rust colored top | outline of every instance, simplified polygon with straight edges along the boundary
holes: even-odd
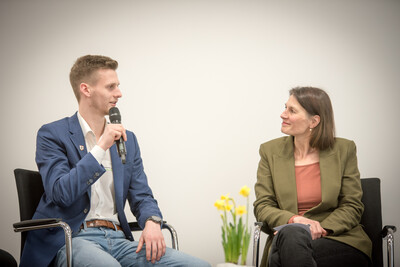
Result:
[[[298,214],[302,216],[306,211],[312,208],[320,203],[322,199],[321,193],[321,189],[320,166],[318,162],[306,165],[296,166],[295,165],[295,169],[297,192],[298,210]]]

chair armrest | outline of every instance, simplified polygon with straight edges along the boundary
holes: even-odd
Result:
[[[143,229],[139,226],[138,222],[129,222],[128,224],[130,228],[131,231],[142,231]],[[161,228],[164,229],[168,229],[169,231],[168,227],[171,225],[168,225],[166,221],[163,221],[162,224]]]
[[[395,226],[391,225],[385,225],[382,230],[381,232],[382,238],[386,238],[387,240],[387,266],[390,267],[394,267],[394,237],[393,233],[397,230]]]
[[[255,225],[253,237],[253,254],[252,265],[254,266],[258,266],[259,258],[259,245],[262,228],[265,224],[266,223],[260,222],[255,222],[254,225]]]
[[[173,249],[179,250],[178,238],[177,233],[174,227],[166,222],[167,221],[164,221],[162,227],[162,229],[167,229],[170,233],[171,234],[172,246]]]
[[[178,250],[179,250],[178,238],[177,233],[173,226],[169,224],[165,221],[164,220],[161,226],[162,229],[166,229],[170,232],[172,244],[172,248]],[[128,223],[131,231],[142,231],[143,229],[139,226],[138,222],[130,222]]]
[[[128,223],[131,231],[139,231],[144,230],[139,226],[138,222],[130,222]]]
[[[19,222],[13,224],[14,230],[16,232],[18,232],[26,227],[27,227],[46,226],[50,224],[53,224],[61,222],[62,220],[58,218],[48,218],[44,219],[37,219],[27,220]]]
[[[37,219],[27,220],[19,222],[13,224],[14,230],[16,232],[23,232],[33,230],[44,229],[48,228],[59,227],[63,228],[65,239],[66,248],[67,264],[68,267],[72,266],[72,231],[69,225],[60,219],[58,218],[47,218],[43,219]]]
[[[394,234],[392,233],[396,232],[397,228],[396,230],[396,226],[390,225],[385,225],[383,228],[381,233],[382,237],[383,238],[384,238],[389,234]]]

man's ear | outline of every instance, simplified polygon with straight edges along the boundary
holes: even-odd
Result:
[[[313,128],[317,127],[320,122],[320,116],[318,115],[314,115],[313,117],[312,115],[311,122],[311,127],[309,128]]]
[[[91,90],[88,84],[84,83],[81,83],[80,85],[80,89],[81,95],[85,96],[86,97],[90,97],[91,93]]]

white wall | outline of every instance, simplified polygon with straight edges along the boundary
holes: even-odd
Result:
[[[63,1],[1,0],[0,4],[1,114],[0,206],[1,210],[0,247],[19,257],[19,235],[13,232],[11,224],[19,220],[18,203],[12,169],[19,167],[37,169],[34,160],[36,131],[43,124],[72,114],[78,108],[68,80],[69,70],[76,58],[86,54],[104,54],[116,59],[121,63],[118,71],[124,96],[119,104],[125,126],[135,132],[139,140],[150,184],[167,220],[178,229],[181,250],[205,259],[214,265],[224,259],[220,240],[220,218],[212,203],[223,194],[230,193],[240,201],[237,191],[245,184],[253,188],[256,178],[259,144],[280,135],[280,116],[290,88],[299,85],[321,86],[329,92],[334,105],[338,136],[354,139],[358,146],[359,167],[363,177],[379,176],[382,181],[384,223],[400,225],[400,217],[398,207],[400,182],[397,169],[400,146],[398,140],[399,125],[400,1],[254,1],[222,0],[198,1]],[[252,190],[251,203],[255,199]],[[398,252],[395,261],[400,262]],[[400,247],[398,236],[396,246]]]

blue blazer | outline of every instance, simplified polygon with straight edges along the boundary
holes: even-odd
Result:
[[[90,209],[91,185],[97,181],[105,171],[104,167],[98,163],[91,153],[87,153],[84,137],[76,112],[72,117],[68,117],[41,127],[37,136],[36,163],[41,174],[45,191],[34,215],[33,219],[48,218],[61,218],[69,224],[74,234],[78,232]],[[162,217],[156,201],[148,184],[144,170],[137,140],[133,132],[127,131],[127,139],[126,143],[127,152],[126,163],[122,164],[117,152],[115,143],[110,149],[112,164],[115,193],[115,198],[119,221],[127,239],[133,240],[124,211],[126,200],[128,200],[131,210],[139,224],[143,228],[148,217],[154,215]],[[21,259],[20,266],[48,266],[55,257],[57,252],[65,243],[63,229],[58,227],[28,232],[27,238]]]

